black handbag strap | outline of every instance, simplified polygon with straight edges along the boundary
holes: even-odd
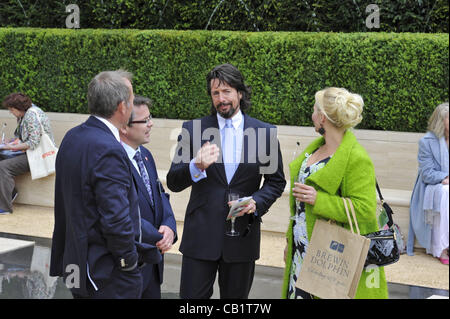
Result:
[[[389,227],[390,228],[392,227],[394,223],[392,215],[393,215],[393,212],[389,205],[385,202],[380,190],[380,189],[378,184],[376,180],[376,188],[382,205],[385,210],[388,217],[388,221],[387,224]]]

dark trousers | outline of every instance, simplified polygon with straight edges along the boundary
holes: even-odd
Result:
[[[144,299],[161,299],[161,288],[158,269],[157,265],[150,264],[142,267],[143,285],[143,290],[141,298]]]
[[[217,261],[199,260],[183,256],[181,273],[180,298],[187,299],[209,299],[213,293],[213,287],[217,271],[219,275],[218,279],[221,299],[247,299],[252,285],[254,275],[255,261],[240,263],[227,263],[221,259]]]
[[[142,294],[143,282],[143,277],[140,270],[136,269],[132,271],[125,272],[115,268],[111,274],[109,282],[98,290],[95,290],[90,282],[87,283],[89,295],[88,297],[83,297],[73,293],[73,297],[76,299],[140,299]]]
[[[5,211],[12,212],[13,211],[12,200],[12,196],[13,190],[15,186],[15,177],[29,171],[29,166],[26,154],[25,152],[24,154],[10,158],[6,159],[0,160],[0,209]]]

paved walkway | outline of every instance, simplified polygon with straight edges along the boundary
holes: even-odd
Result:
[[[385,268],[387,278],[388,282],[433,288],[449,290],[449,267],[440,263],[438,259],[434,258],[418,249],[415,256],[402,255],[399,262]],[[47,238],[51,238],[53,229],[53,209],[48,207],[43,207],[23,205],[15,205],[14,213],[10,215],[0,216],[0,232],[17,234]],[[257,265],[274,267],[281,270],[284,266],[283,257],[283,253],[285,245],[285,240],[283,234],[269,231],[262,232],[261,245],[261,258],[257,261]],[[175,254],[179,254],[178,250],[179,240],[169,253]],[[182,234],[182,223],[178,223],[177,227],[180,239]],[[282,274],[279,270],[277,273]]]

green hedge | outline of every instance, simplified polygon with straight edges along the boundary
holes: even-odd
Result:
[[[124,68],[134,73],[134,92],[153,98],[154,106],[152,112],[156,117],[186,119],[198,117],[209,113],[210,101],[206,92],[205,75],[217,64],[232,63],[241,70],[253,91],[250,115],[273,124],[305,126],[311,125],[311,115],[315,92],[327,86],[340,86],[361,94],[365,101],[364,119],[358,128],[401,131],[424,131],[429,116],[437,104],[448,100],[449,76],[449,34],[317,33],[262,32],[262,33],[193,31],[85,30],[0,28],[0,99],[14,91],[23,91],[47,111],[87,113],[86,91],[90,79],[100,71]]]

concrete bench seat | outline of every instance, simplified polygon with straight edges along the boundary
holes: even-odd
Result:
[[[419,133],[391,132],[368,130],[354,130],[356,137],[369,154],[373,161],[378,182],[385,200],[393,209],[395,222],[399,224],[406,238],[409,224],[409,203],[411,194],[417,174],[417,161],[418,141],[425,134]],[[175,149],[177,137],[181,130],[182,120],[160,119],[153,119],[150,144],[144,145],[151,150],[156,162],[159,176],[168,192],[165,182],[166,175],[171,163],[171,156]],[[32,181],[29,174],[25,174],[16,178],[17,187],[19,195],[15,202],[19,204],[53,207],[54,195],[54,175],[41,179]],[[312,141],[318,136],[312,127],[278,126],[278,136],[283,157],[284,171],[289,182],[289,163]],[[288,226],[289,218],[289,183],[281,198],[277,200],[265,217],[262,226],[263,231],[280,234],[285,232]],[[69,129],[83,122],[89,117],[85,114],[53,113],[49,112],[49,116],[57,145],[61,143],[62,138]],[[179,193],[170,192],[172,205],[178,222],[183,222],[185,210],[190,194],[189,189]],[[0,122],[7,123],[5,136],[11,136],[16,126],[15,118],[5,110],[0,110]]]
[[[19,204],[33,205],[54,208],[54,183],[55,175],[51,175],[41,179],[35,180],[31,180],[31,175],[27,173],[16,178],[16,188],[19,192],[16,202]],[[385,201],[390,205],[394,212],[394,220],[400,227],[406,240],[409,222],[409,204],[411,191],[394,189],[381,189]],[[275,203],[268,214],[264,218],[264,222],[262,225],[262,230],[277,233],[285,233],[289,223],[289,180],[281,197]],[[177,193],[173,193],[167,188],[166,179],[167,170],[158,170],[158,175],[166,191],[170,194],[171,202],[177,222],[184,222],[185,209],[188,203],[190,193],[190,189]]]
[[[55,175],[53,174],[44,178],[33,180],[31,178],[31,173],[27,173],[16,177],[16,188],[18,192],[18,195],[15,202],[22,204],[41,206],[50,207],[54,207],[54,193]]]

